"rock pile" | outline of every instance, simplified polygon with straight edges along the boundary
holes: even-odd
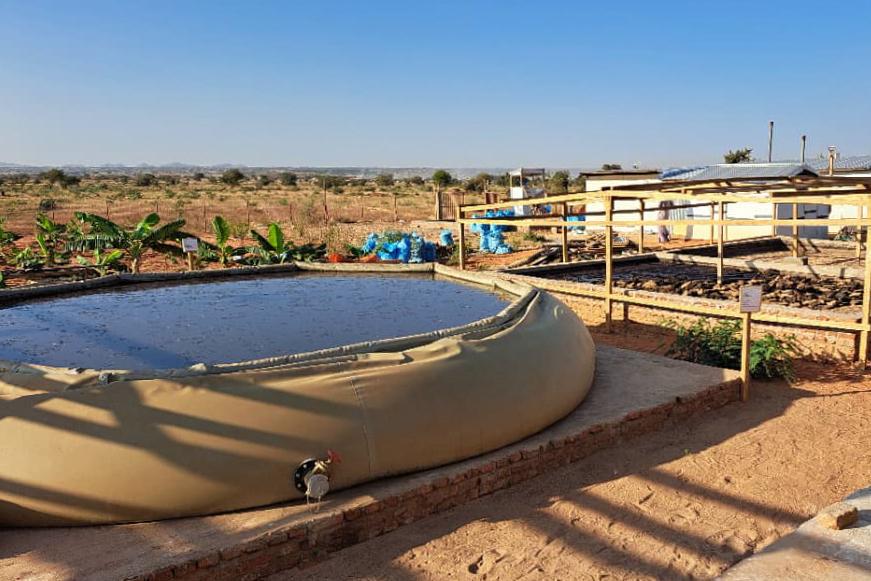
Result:
[[[678,265],[668,266],[658,264],[621,268],[614,272],[614,287],[730,301],[738,301],[741,286],[756,285],[763,287],[763,301],[787,306],[827,310],[860,306],[862,302],[862,282],[854,279],[816,278],[773,271],[756,272],[727,269],[722,285],[717,283],[714,269],[695,266],[682,268]],[[603,277],[601,273],[580,275],[573,273],[565,273],[558,278],[601,284]]]
[[[709,279],[701,280],[693,280],[680,276],[638,277],[628,277],[615,280],[615,286],[620,287],[732,301],[737,301],[741,287],[745,285],[757,285],[763,287],[763,300],[792,307],[801,307],[819,309],[833,309],[861,305],[862,299],[862,283],[857,280],[825,279],[813,279],[797,275],[778,273],[759,273],[742,280],[726,280],[721,284]]]

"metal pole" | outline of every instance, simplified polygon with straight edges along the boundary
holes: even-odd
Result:
[[[807,136],[802,134],[801,139],[801,156],[800,154],[801,163],[804,164],[806,160],[806,148]]]
[[[768,162],[771,163],[773,158],[773,143],[774,125],[774,121],[769,121],[769,127],[768,150]]]

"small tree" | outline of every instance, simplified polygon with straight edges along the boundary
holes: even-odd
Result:
[[[422,177],[418,176],[411,176],[405,180],[407,184],[412,185],[419,186],[424,184],[424,180]]]
[[[191,179],[198,182],[204,179],[206,175],[202,172],[196,172],[192,174]]]
[[[290,172],[282,172],[279,176],[279,180],[282,185],[287,186],[297,186],[298,178],[297,174]]]
[[[153,174],[149,173],[143,173],[136,176],[135,185],[139,187],[148,187],[152,186],[157,185],[158,181],[157,177]]]
[[[40,177],[48,183],[52,185],[62,185],[66,182],[67,176],[63,170],[57,168],[53,168],[43,173]]]
[[[257,182],[257,186],[260,187],[265,187],[269,186],[272,182],[272,178],[270,176],[263,174],[258,177]]]
[[[221,181],[226,184],[235,186],[245,179],[245,176],[239,169],[233,168],[229,169],[222,173],[221,177]]]
[[[741,149],[738,149],[734,151],[730,150],[723,156],[725,163],[730,164],[747,163],[752,161],[751,154],[752,152],[752,148],[745,148]]]
[[[444,187],[450,184],[454,180],[450,173],[442,169],[439,169],[434,172],[431,179],[436,185],[440,187]]]
[[[393,174],[383,173],[385,174],[379,174],[375,179],[376,184],[381,187],[385,188],[394,185],[395,180]]]
[[[570,180],[568,171],[557,171],[548,179],[548,189],[554,193],[567,193]]]
[[[493,181],[493,176],[484,172],[482,172],[466,181],[465,187],[466,191],[483,192],[489,183]]]

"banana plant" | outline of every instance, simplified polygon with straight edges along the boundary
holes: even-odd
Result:
[[[181,247],[167,243],[187,235],[180,230],[185,224],[185,220],[179,219],[157,227],[160,219],[157,213],[148,214],[132,228],[127,229],[108,219],[94,214],[75,212],[76,218],[90,227],[89,232],[83,234],[82,240],[88,247],[105,249],[110,248],[121,250],[130,261],[130,269],[134,274],[139,272],[141,258],[147,250],[181,255]]]
[[[298,246],[286,240],[281,227],[276,223],[270,223],[266,237],[251,229],[251,235],[258,244],[261,263],[284,263],[289,260],[312,261],[319,258],[323,258],[326,254],[326,244],[316,246],[312,244],[306,244]]]
[[[64,255],[63,249],[66,233],[66,226],[52,220],[44,214],[39,214],[36,219],[36,241],[44,261],[47,266],[53,266],[58,261],[58,257]]]
[[[122,250],[101,251],[100,249],[94,249],[92,262],[80,255],[76,257],[77,262],[81,265],[89,268],[95,271],[100,276],[106,276],[110,270],[117,270],[121,265],[120,261],[124,254]]]
[[[217,260],[222,267],[227,268],[230,262],[242,257],[247,253],[247,248],[243,247],[236,247],[229,243],[231,237],[232,231],[231,227],[228,221],[221,216],[215,216],[211,223],[216,240],[215,244],[203,243],[201,241],[201,246],[204,246],[213,252]]]

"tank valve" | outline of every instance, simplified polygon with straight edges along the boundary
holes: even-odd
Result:
[[[329,480],[331,464],[341,463],[341,457],[335,452],[327,449],[326,458],[310,458],[302,462],[294,473],[294,486],[306,496],[307,502],[313,499],[318,502],[329,492],[330,486]]]

